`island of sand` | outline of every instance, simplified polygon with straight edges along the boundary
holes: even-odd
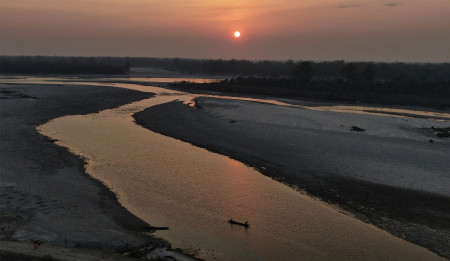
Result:
[[[364,221],[375,225],[399,237],[427,248],[445,257],[450,257],[450,182],[449,141],[435,136],[429,128],[433,126],[448,126],[449,114],[436,118],[409,114],[410,117],[395,117],[363,112],[345,113],[323,109],[340,104],[309,101],[290,101],[295,107],[280,106],[255,102],[206,97],[195,98],[195,106],[190,106],[176,101],[152,107],[134,115],[138,123],[152,130],[231,157],[258,169],[262,173],[308,194],[340,207]],[[377,107],[363,109],[377,111]]]

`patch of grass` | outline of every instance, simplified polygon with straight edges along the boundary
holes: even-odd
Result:
[[[443,138],[450,138],[450,127],[444,128],[435,128],[434,126],[432,127],[431,128],[431,129],[436,136]]]

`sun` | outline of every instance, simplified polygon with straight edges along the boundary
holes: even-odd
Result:
[[[234,33],[234,37],[237,38],[239,38],[241,34],[239,31],[235,31]]]

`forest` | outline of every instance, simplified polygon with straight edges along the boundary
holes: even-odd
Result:
[[[120,60],[106,58],[90,57],[60,57],[38,56],[0,56],[0,73],[3,74],[48,75],[73,74],[125,74],[129,73],[130,67],[130,63]]]
[[[292,97],[374,103],[412,105],[417,105],[444,108],[450,108],[450,63],[403,63],[367,62],[325,61],[318,62],[308,61],[262,61],[206,59],[157,58],[121,57],[68,57],[46,56],[0,56],[0,74],[45,74],[49,75],[68,74],[129,74],[133,68],[144,67],[162,68],[171,71],[188,74],[221,76],[226,79],[217,83],[197,84],[186,82],[171,84],[177,88],[200,91],[211,90],[226,92]]]
[[[330,62],[314,62],[308,61],[296,62],[289,61],[285,62],[268,62],[264,63],[256,62],[251,66],[259,68],[263,71],[272,66],[279,69],[284,68],[284,74],[263,74],[241,75],[232,77],[219,82],[202,84],[196,83],[183,82],[172,84],[173,87],[194,91],[200,91],[211,90],[225,92],[252,94],[297,98],[307,98],[353,102],[407,105],[417,105],[438,108],[450,108],[450,63],[434,64],[351,62],[338,61]]]

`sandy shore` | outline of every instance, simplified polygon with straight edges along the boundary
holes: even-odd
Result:
[[[450,205],[448,180],[449,164],[445,159],[449,152],[448,142],[437,139],[423,129],[412,129],[386,124],[367,119],[367,133],[348,132],[348,127],[355,119],[330,121],[333,117],[316,118],[300,117],[277,106],[200,97],[197,102],[199,110],[176,102],[160,105],[136,114],[139,123],[156,131],[232,157],[255,167],[264,174],[297,187],[312,195],[342,207],[363,220],[374,224],[412,242],[426,247],[449,258]],[[8,249],[40,259],[44,253],[64,259],[77,255],[81,261],[90,255],[110,259],[128,259],[115,253],[121,253],[164,242],[142,235],[143,227],[147,225],[118,204],[114,194],[85,173],[83,160],[36,132],[35,127],[57,117],[92,113],[150,97],[151,94],[117,88],[73,85],[12,85],[0,84],[0,91],[0,232],[0,246],[0,257],[9,257]],[[46,242],[38,252],[34,251],[30,239]],[[392,169],[404,169],[397,178],[388,176]],[[432,144],[427,142],[430,137],[437,141]],[[393,133],[388,128],[402,129]],[[365,121],[356,120],[357,125]]]
[[[23,242],[28,247],[32,249],[31,240],[42,240],[46,246],[61,246],[98,249],[108,252],[125,252],[143,246],[147,246],[159,241],[140,233],[147,224],[131,214],[118,203],[114,195],[99,182],[87,175],[84,170],[84,161],[63,148],[53,144],[53,141],[37,133],[35,127],[57,117],[66,115],[91,113],[150,97],[152,94],[116,88],[92,86],[58,85],[26,85],[0,84],[0,91],[0,196],[0,240],[17,241]],[[20,243],[10,251],[20,251]],[[2,242],[1,252],[7,251],[4,247],[6,243]]]
[[[202,97],[196,99],[197,109],[178,102],[173,102],[156,106],[135,114],[135,118],[138,123],[152,130],[231,157],[255,167],[264,174],[296,187],[307,193],[339,206],[362,220],[375,225],[411,242],[425,247],[445,257],[450,258],[450,185],[449,141],[442,139],[437,139],[427,128],[430,123],[438,125],[445,123],[424,119],[398,118],[375,115],[365,115],[347,114],[292,108],[249,102]],[[349,131],[353,124],[368,129],[364,133]],[[435,143],[430,143],[428,139],[434,139]]]

